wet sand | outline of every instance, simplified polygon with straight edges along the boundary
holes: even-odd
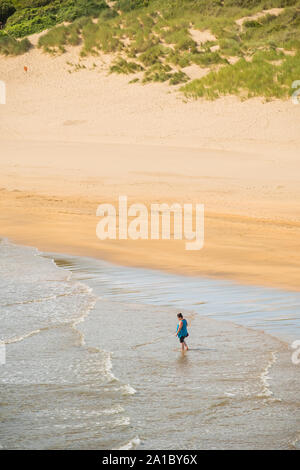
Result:
[[[235,97],[223,98],[214,102],[199,101],[184,102],[180,93],[164,84],[129,84],[130,77],[108,75],[107,68],[110,58],[103,56],[85,60],[87,69],[70,73],[68,62],[78,63],[78,49],[74,48],[62,56],[50,57],[35,49],[22,57],[1,59],[0,74],[7,86],[7,104],[0,107],[0,218],[1,234],[21,243],[36,246],[43,250],[91,256],[127,265],[150,267],[193,275],[202,275],[298,290],[300,285],[299,214],[300,188],[299,154],[300,142],[300,108],[289,101],[264,103],[258,99],[241,102]],[[117,203],[118,195],[127,195],[130,202],[141,202],[148,206],[154,202],[205,203],[205,248],[197,253],[184,251],[184,242],[146,241],[99,241],[95,234],[97,221],[96,212],[98,204],[105,202]],[[92,70],[92,61],[98,66]]]
[[[204,275],[260,285],[266,285],[299,290],[300,256],[299,244],[300,222],[298,218],[300,194],[299,175],[296,158],[286,158],[284,163],[278,156],[272,160],[248,154],[197,149],[92,143],[14,142],[2,142],[0,189],[0,208],[1,234],[17,242],[37,247],[42,250],[84,255],[112,261],[123,265],[142,266],[191,275]],[[112,240],[100,241],[96,236],[96,226],[100,219],[96,215],[97,204],[109,202],[117,206],[119,195],[127,195],[129,204],[138,202],[148,205],[156,202],[205,203],[205,247],[199,251],[185,251],[185,241],[151,240]]]

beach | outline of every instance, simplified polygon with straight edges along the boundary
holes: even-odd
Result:
[[[100,65],[104,57],[89,59],[99,64],[97,69],[68,73],[68,64],[79,55],[75,49],[59,57],[48,57],[36,49],[20,57],[3,59],[0,66],[1,77],[7,84],[7,104],[1,107],[1,158],[0,162],[1,212],[1,234],[21,243],[35,246],[43,250],[93,256],[129,265],[151,267],[189,274],[201,274],[297,290],[299,286],[299,121],[300,107],[289,101],[274,101],[267,103],[254,99],[243,102],[232,96],[211,102],[202,100],[186,102],[176,89],[171,90],[164,84],[128,84],[129,77],[110,75]],[[205,248],[191,256],[179,242],[166,243],[162,241],[109,241],[102,243],[95,235],[97,205],[101,203],[115,203],[120,195],[127,195],[129,201],[149,205],[154,202],[200,203],[205,205]]]

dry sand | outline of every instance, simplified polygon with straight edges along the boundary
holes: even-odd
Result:
[[[62,56],[50,57],[35,50],[19,58],[0,59],[0,78],[7,84],[7,105],[0,105],[0,175],[1,235],[21,243],[36,246],[43,250],[94,256],[123,264],[152,267],[194,275],[205,275],[299,290],[300,280],[300,220],[299,215],[300,183],[300,107],[290,101],[265,103],[258,99],[241,102],[233,96],[212,102],[200,101],[185,102],[179,93],[165,84],[128,84],[131,77],[107,74],[107,56],[85,60],[86,69],[75,71],[76,67],[67,63],[78,64],[78,48]],[[181,241],[99,241],[96,237],[96,207],[101,202],[115,202],[120,194],[128,195],[130,202],[196,202],[205,204],[205,246],[200,252],[186,251]]]

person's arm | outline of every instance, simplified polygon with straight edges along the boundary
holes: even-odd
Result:
[[[183,323],[181,320],[179,323],[179,327],[176,333],[176,336],[178,336],[178,334],[182,328],[183,327]]]

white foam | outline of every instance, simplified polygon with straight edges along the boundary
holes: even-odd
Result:
[[[233,397],[236,395],[234,393],[226,392],[223,394],[228,397]]]
[[[15,245],[4,239],[0,245],[0,283],[4,295],[0,294],[1,318],[1,339],[9,344],[21,341],[48,328],[70,324],[76,329],[77,325],[85,319],[95,304],[96,299],[93,295],[90,287],[80,282],[72,280],[72,273],[65,269],[57,266],[53,259],[44,257],[38,250],[34,248]],[[80,343],[84,345],[84,337],[80,334]]]
[[[101,411],[101,414],[108,415],[112,415],[121,413],[125,411],[123,407],[119,405],[117,405],[117,406],[113,408],[107,409]]]
[[[130,418],[128,416],[125,416],[118,418],[114,423],[115,426],[129,426],[130,424]]]
[[[123,393],[125,395],[133,395],[137,393],[137,392],[133,387],[128,384],[127,384],[122,387]]]
[[[257,396],[260,397],[271,397],[273,396],[273,392],[271,391],[269,382],[271,378],[269,374],[269,372],[272,367],[276,362],[277,360],[277,356],[276,352],[272,352],[271,354],[271,358],[263,372],[261,373],[260,377],[261,383],[262,381],[263,388],[262,392]]]
[[[111,356],[113,355],[109,352],[104,350],[101,352],[103,352],[105,356],[104,359],[104,372],[107,377],[112,381],[118,381],[118,380],[112,372],[112,361]]]
[[[89,314],[90,310],[92,310],[96,303],[96,297],[90,301],[90,302],[87,309],[83,313],[83,314],[72,323],[72,328],[78,333],[80,340],[81,347],[85,345],[85,340],[84,335],[81,331],[76,328],[78,324],[83,323],[86,318]],[[90,289],[89,289],[90,291],[92,290]]]

